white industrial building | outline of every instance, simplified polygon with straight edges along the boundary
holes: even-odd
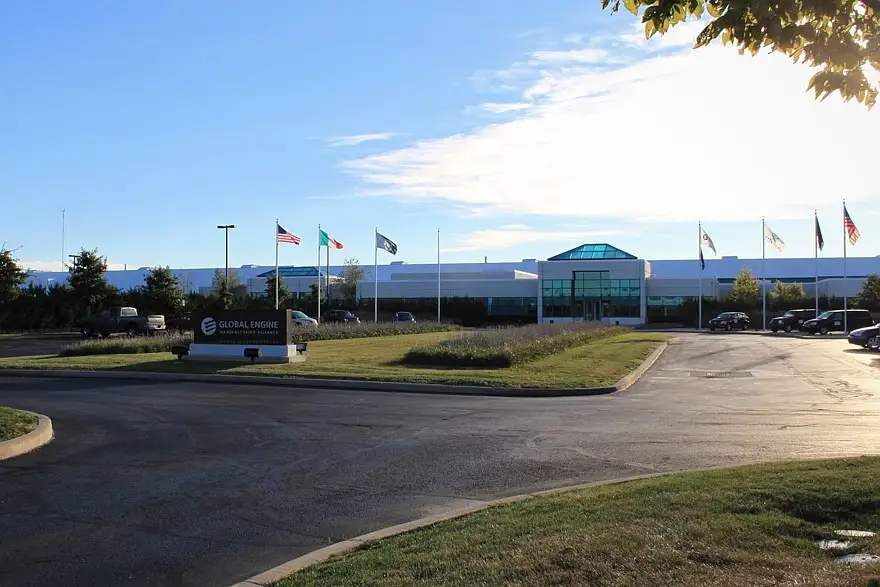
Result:
[[[807,296],[813,296],[817,264],[813,258],[740,259],[734,256],[706,260],[705,270],[701,271],[697,260],[645,260],[607,244],[584,244],[542,261],[528,258],[519,262],[441,264],[414,264],[396,262],[378,267],[378,295],[380,299],[412,300],[437,297],[439,276],[439,295],[446,298],[466,297],[483,299],[490,314],[528,317],[543,322],[560,322],[590,319],[608,319],[624,324],[643,324],[650,311],[679,307],[684,300],[698,297],[701,275],[703,296],[711,298],[727,296],[736,275],[746,267],[760,278],[764,267],[769,289],[776,280],[802,283]],[[822,258],[818,259],[819,295],[829,297],[856,296],[866,275],[880,274],[880,257],[847,258],[845,271],[843,258]],[[305,297],[319,278],[325,286],[329,279],[331,294],[343,266],[325,267],[280,267],[280,273],[288,289],[295,294]],[[206,293],[210,291],[216,268],[174,269],[184,291]],[[267,277],[275,273],[274,266],[245,265],[234,269],[251,295],[264,295]],[[143,285],[149,267],[134,270],[106,272],[106,279],[122,290]],[[29,282],[47,287],[65,282],[67,273],[31,271]],[[357,294],[360,299],[373,299],[376,287],[373,266],[364,266],[365,278],[358,285]]]

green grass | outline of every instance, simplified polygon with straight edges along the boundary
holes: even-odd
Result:
[[[633,587],[637,586],[720,587],[761,586],[866,587],[880,569],[837,564],[832,560],[835,554],[819,550],[814,541],[834,537],[834,529],[880,530],[880,457],[751,467],[650,479],[544,496],[497,507],[381,541],[306,569],[278,583],[277,587],[348,587],[381,585],[385,587],[449,587],[511,585],[522,587],[569,586]],[[847,552],[880,552],[880,537],[857,540]]]
[[[5,441],[28,433],[35,429],[38,423],[38,418],[30,414],[17,410],[5,407],[0,407],[0,441]]]
[[[667,336],[660,334],[626,333],[574,348],[521,366],[481,369],[412,367],[399,363],[404,354],[415,345],[437,342],[450,333],[430,333],[376,338],[310,342],[308,361],[286,365],[261,365],[175,361],[170,353],[105,355],[62,357],[24,357],[0,359],[0,368],[16,368],[147,371],[345,378],[385,381],[422,382],[541,388],[556,387],[588,387],[610,385],[640,364]]]

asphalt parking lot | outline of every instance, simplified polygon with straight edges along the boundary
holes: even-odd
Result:
[[[285,389],[257,386],[0,378],[0,403],[49,414],[55,423],[56,441],[35,453],[0,463],[0,586],[122,585],[158,587],[228,585],[328,543],[475,501],[570,484],[649,472],[784,459],[880,454],[880,383],[876,377],[880,357],[836,339],[777,338],[735,334],[682,334],[638,385],[619,395],[549,399],[493,398]]]
[[[65,346],[80,340],[81,336],[76,334],[16,335],[5,335],[0,335],[0,357],[11,357],[56,354]]]

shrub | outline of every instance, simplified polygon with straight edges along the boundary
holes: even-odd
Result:
[[[386,323],[374,324],[368,323],[347,325],[349,324],[330,323],[332,324],[323,324],[317,327],[298,327],[293,330],[293,342],[310,342],[324,340],[336,340],[356,338],[362,338],[455,331],[461,328],[457,326],[448,324],[426,323],[407,324],[403,323]]]
[[[431,324],[364,324],[360,325],[328,324],[316,328],[306,327],[293,328],[292,343],[325,340],[335,340],[451,331],[458,330],[458,326]],[[192,333],[168,333],[147,337],[118,337],[96,340],[86,340],[64,347],[59,356],[73,356],[107,354],[125,354],[170,352],[173,345],[191,343],[193,339]]]
[[[532,361],[581,345],[624,332],[624,327],[609,327],[599,323],[578,323],[576,324],[538,325],[522,327],[505,327],[473,332],[466,332],[458,336],[432,344],[414,347],[403,357],[402,362],[409,364],[462,367],[507,367]]]
[[[60,351],[59,356],[74,356],[112,354],[128,354],[170,352],[173,345],[192,343],[192,333],[168,333],[152,336],[124,337],[126,336],[93,340],[85,340],[66,346]]]

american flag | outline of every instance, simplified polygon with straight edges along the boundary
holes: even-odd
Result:
[[[287,243],[296,245],[300,245],[301,239],[297,236],[290,233],[284,229],[279,225],[277,225],[277,241],[281,243]]]
[[[851,245],[855,245],[860,237],[860,233],[856,226],[849,215],[844,204],[844,229],[848,236],[849,241]]]

